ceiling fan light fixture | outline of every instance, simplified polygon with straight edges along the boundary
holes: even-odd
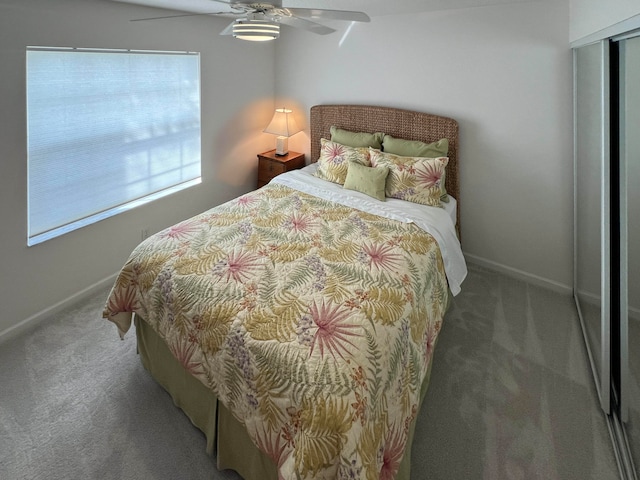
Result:
[[[249,41],[268,41],[278,39],[280,31],[280,26],[278,22],[267,20],[250,20],[236,20],[233,26],[233,37],[236,38]]]

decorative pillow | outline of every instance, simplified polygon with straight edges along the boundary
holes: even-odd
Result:
[[[370,165],[369,154],[369,148],[353,148],[322,138],[321,139],[321,145],[320,156],[318,160],[318,169],[314,175],[320,178],[343,185],[347,175],[349,161],[368,166]]]
[[[343,188],[358,191],[381,201],[385,201],[385,194],[386,180],[389,170],[387,166],[376,168],[368,167],[355,162],[350,162],[348,166],[348,170]]]
[[[383,152],[402,156],[415,157],[423,157],[434,158],[448,156],[448,139],[444,138],[429,144],[422,142],[395,138],[389,135],[384,135],[383,140]],[[441,183],[441,201],[446,202],[450,201],[445,187],[445,175],[442,176]]]
[[[448,152],[448,139],[444,138],[429,144],[419,141],[408,140],[396,138],[385,134],[383,138],[383,152],[402,156],[413,157],[421,157],[434,158],[447,156]]]
[[[390,169],[386,182],[385,193],[387,197],[396,198],[415,203],[432,206],[441,206],[441,184],[449,157],[428,158],[420,157],[404,157],[370,149],[370,155],[371,165],[377,168],[386,166]]]
[[[353,132],[332,126],[330,127],[331,141],[347,146],[355,148],[360,147],[371,147],[377,149],[382,149],[382,142],[384,134],[380,132],[371,134],[372,133],[360,132]]]

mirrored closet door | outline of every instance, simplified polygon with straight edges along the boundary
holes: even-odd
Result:
[[[621,334],[620,338],[621,366],[621,415],[629,448],[631,459],[636,466],[640,465],[640,34],[618,41],[619,68],[620,142],[620,222],[621,229],[620,242],[620,279],[621,283],[620,300]]]
[[[575,226],[574,295],[580,318],[601,405],[605,412],[609,414],[610,388],[610,355],[609,351],[610,333],[610,251],[608,228],[610,222],[609,149],[609,41],[601,41],[574,50],[575,146]]]
[[[622,480],[637,480],[640,463],[640,30],[574,48],[574,212],[574,294],[599,400],[609,425]]]

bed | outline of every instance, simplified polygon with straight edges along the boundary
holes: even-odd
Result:
[[[457,294],[467,272],[459,245],[460,193],[458,179],[458,123],[446,117],[386,107],[343,105],[318,105],[310,108],[311,166],[276,177],[270,184],[180,223],[145,240],[134,251],[122,269],[107,300],[104,317],[116,324],[122,337],[135,321],[138,350],[144,366],[207,438],[207,452],[216,454],[218,469],[233,468],[245,479],[388,478],[409,479],[413,427],[428,385],[434,347],[452,295]],[[420,205],[394,197],[383,202],[319,177],[318,172],[333,134],[332,126],[347,132],[384,133],[394,138],[427,143],[448,139],[445,182],[447,194],[453,198],[446,207]],[[366,155],[378,155],[380,168],[388,157],[371,148]]]

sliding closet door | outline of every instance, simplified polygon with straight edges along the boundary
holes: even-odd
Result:
[[[619,41],[620,73],[620,157],[621,211],[621,311],[621,415],[624,422],[631,455],[636,466],[640,466],[640,37]]]
[[[574,294],[581,320],[602,409],[608,414],[610,410],[610,294],[609,183],[609,71],[609,49],[607,40],[574,50],[575,151],[574,166],[575,183],[574,268]]]

